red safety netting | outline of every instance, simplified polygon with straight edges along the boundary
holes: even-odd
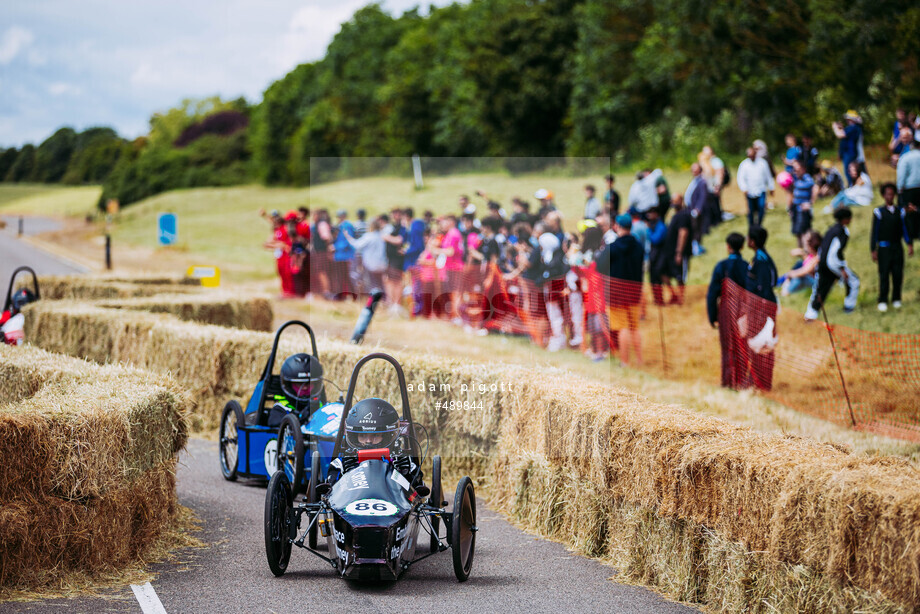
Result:
[[[388,273],[401,286],[404,305],[414,317],[454,320],[474,329],[529,336],[535,344],[555,350],[565,346],[600,353],[617,350],[622,332],[636,330],[642,346],[641,363],[629,361],[630,366],[679,381],[707,381],[738,390],[750,389],[800,411],[835,422],[920,442],[920,335],[900,335],[862,331],[821,322],[805,323],[801,314],[755,296],[728,280],[723,284],[717,334],[706,320],[705,287],[687,287],[681,298],[685,305],[659,305],[647,284],[617,280],[598,273],[593,267],[573,267],[568,275],[538,282],[519,276],[508,276],[495,265],[467,266],[461,271],[448,271],[429,261],[412,266],[405,274]],[[338,263],[329,254],[310,257],[293,277],[297,289],[340,298],[367,294],[384,286],[388,272],[364,272],[358,259]]]

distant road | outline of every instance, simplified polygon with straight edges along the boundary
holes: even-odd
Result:
[[[18,216],[0,216],[7,225],[0,232],[0,293],[5,297],[10,277],[14,270],[21,266],[30,266],[39,275],[68,275],[84,273],[88,270],[74,263],[70,263],[17,239],[18,225]],[[24,222],[24,234],[31,235],[58,230],[61,226],[59,222],[47,218],[25,217]]]
[[[478,532],[471,577],[465,584],[458,583],[453,574],[450,550],[427,559],[408,571],[395,583],[360,583],[341,580],[327,564],[296,547],[292,553],[288,573],[280,578],[272,576],[265,559],[263,530],[264,486],[224,480],[219,472],[217,443],[192,438],[179,464],[177,486],[180,502],[194,510],[204,524],[199,536],[210,548],[180,553],[181,564],[159,564],[153,569],[160,574],[151,584],[167,613],[199,613],[340,612],[348,614],[410,612],[445,614],[505,612],[603,614],[645,613],[670,614],[699,612],[691,607],[668,601],[649,589],[617,583],[609,579],[617,570],[567,551],[562,545],[535,537],[516,528],[478,501]],[[34,603],[0,603],[2,614],[53,612],[142,612],[131,588],[126,586],[101,599],[56,600]],[[453,487],[445,484],[445,490],[453,499]]]

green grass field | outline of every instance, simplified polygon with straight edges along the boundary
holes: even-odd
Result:
[[[111,234],[117,243],[187,255],[192,261],[225,266],[228,281],[270,279],[275,275],[272,255],[261,246],[269,234],[269,225],[257,215],[259,208],[285,210],[301,207],[349,210],[366,209],[370,216],[397,207],[411,206],[420,213],[428,208],[437,214],[458,212],[458,195],[469,194],[482,213],[486,201],[473,195],[480,189],[510,210],[510,198],[518,195],[536,205],[533,192],[542,187],[552,190],[570,229],[580,217],[584,200],[583,186],[590,183],[603,190],[602,169],[594,176],[566,176],[559,173],[520,175],[501,173],[478,173],[426,178],[424,190],[416,190],[411,178],[385,177],[344,180],[308,188],[269,188],[257,185],[179,190],[164,193],[128,207],[117,218]],[[917,333],[920,316],[920,256],[907,260],[903,309],[882,314],[876,310],[878,274],[869,252],[871,208],[856,208],[847,255],[852,269],[862,278],[862,288],[857,312],[847,315],[842,312],[842,290],[836,287],[830,294],[828,313],[833,323],[868,330],[902,333]],[[99,195],[98,187],[63,188],[28,185],[0,185],[0,213],[27,213],[45,215],[82,215],[93,210]],[[731,231],[746,232],[745,203],[734,182],[723,197],[723,207],[739,217],[716,228],[704,242],[709,252],[692,261],[690,284],[707,284],[714,264],[725,256],[724,237]],[[795,263],[789,252],[795,246],[785,209],[785,194],[776,193],[776,209],[768,212],[764,224],[771,234],[767,247],[782,274]],[[156,217],[165,211],[178,214],[179,244],[168,249],[157,246]],[[690,179],[689,170],[666,171],[672,192],[683,191]],[[828,201],[819,201],[813,225],[823,233],[832,224],[832,216],[821,213]],[[781,300],[784,308],[803,312],[809,295],[800,293]],[[633,178],[629,173],[617,174],[617,187],[624,202]],[[894,177],[892,169],[879,165],[869,165],[877,183]]]
[[[0,183],[0,214],[22,214],[42,216],[83,216],[94,212],[101,193],[101,188],[97,186],[65,186],[26,184],[12,184]]]

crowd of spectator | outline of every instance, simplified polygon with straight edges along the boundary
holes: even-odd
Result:
[[[704,241],[730,215],[722,211],[722,193],[733,179],[726,164],[707,145],[691,165],[691,180],[683,191],[673,193],[661,169],[644,169],[638,172],[622,203],[612,175],[606,176],[604,190],[586,184],[581,219],[564,220],[551,191],[542,187],[533,194],[533,203],[515,196],[506,207],[480,190],[474,196],[460,195],[455,213],[439,216],[402,207],[369,218],[364,210],[358,210],[354,221],[344,209],[336,212],[334,225],[326,209],[261,212],[272,223],[272,237],[265,245],[274,252],[284,297],[314,294],[333,300],[381,292],[392,314],[444,318],[478,336],[501,329],[499,303],[527,326],[526,332],[551,351],[578,347],[596,361],[615,355],[624,364],[642,364],[639,324],[644,308],[641,289],[647,276],[654,305],[682,305],[691,259],[705,252]],[[727,241],[729,257],[715,268],[708,296],[709,320],[715,326],[721,322],[720,307],[722,281],[727,279],[775,306],[776,296],[811,290],[807,320],[815,319],[833,285],[839,281],[847,287],[846,310],[855,308],[860,281],[844,260],[853,206],[868,206],[873,200],[873,183],[866,169],[861,118],[849,111],[842,122],[833,124],[845,173],[821,157],[810,136],[787,135],[779,173],[762,140],[752,142],[734,177],[747,202],[748,237],[735,233]],[[884,184],[880,192],[886,204],[874,210],[871,251],[880,273],[879,310],[901,306],[904,259],[901,241],[907,243],[909,255],[920,228],[916,214],[920,198],[920,145],[914,139],[913,120],[899,113],[890,146],[898,184]],[[764,221],[778,194],[785,193],[792,234],[796,237],[795,266],[780,277],[768,251]],[[816,201],[827,198],[836,222],[824,235],[813,228]],[[767,309],[760,321],[746,321],[752,336],[769,328],[769,339],[775,339],[775,312]],[[769,387],[770,378],[760,374],[756,386]],[[742,256],[745,243],[754,253],[749,262]],[[773,371],[760,356],[759,372]],[[729,377],[726,386],[750,385]]]

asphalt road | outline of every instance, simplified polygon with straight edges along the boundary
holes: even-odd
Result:
[[[326,563],[295,547],[287,574],[277,579],[270,573],[265,558],[262,525],[265,489],[261,485],[225,482],[219,472],[216,443],[193,438],[183,456],[178,475],[178,492],[181,503],[194,509],[204,524],[199,536],[210,547],[181,553],[182,562],[156,565],[157,578],[152,584],[167,613],[345,612],[355,614],[370,612],[436,612],[440,614],[478,612],[583,613],[663,613],[696,612],[693,608],[668,601],[648,589],[611,582],[615,569],[567,552],[564,546],[531,536],[515,528],[479,502],[478,534],[471,578],[463,585],[455,581],[449,551],[422,561],[393,583],[364,584],[340,579]],[[101,599],[58,600],[19,604],[0,604],[3,614],[50,612],[142,612],[130,588],[125,586]]]
[[[69,275],[83,273],[87,270],[75,264],[64,261],[17,239],[18,217],[2,216],[7,225],[4,229],[0,229],[0,292],[5,297],[10,278],[14,270],[21,266],[31,266],[39,276],[46,275]],[[24,234],[29,235],[55,231],[60,229],[60,223],[50,219],[29,217],[24,219]]]

